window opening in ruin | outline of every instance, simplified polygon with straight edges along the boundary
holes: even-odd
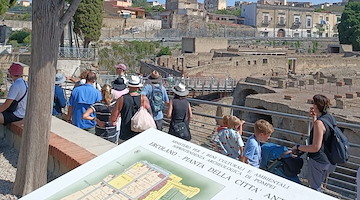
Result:
[[[263,64],[267,64],[268,63],[268,59],[263,59]]]
[[[257,63],[255,59],[254,61],[254,65],[258,64]]]
[[[251,61],[248,61],[248,65],[252,64],[251,63]]]

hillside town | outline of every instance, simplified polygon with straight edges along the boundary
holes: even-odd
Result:
[[[9,0],[1,7],[0,42],[0,199],[222,199],[265,199],[301,199],[311,197],[318,199],[360,199],[360,73],[360,1],[356,0],[337,2],[270,0],[246,1],[206,0],[172,0],[158,1],[136,0],[61,0],[55,6],[47,1]]]

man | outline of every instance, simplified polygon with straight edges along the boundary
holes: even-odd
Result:
[[[125,72],[127,68],[128,67],[124,64],[119,64],[115,66],[116,72],[117,75],[118,73],[119,77],[119,78],[123,78],[124,79],[124,83],[127,84],[128,80],[126,78]]]
[[[19,121],[23,119],[25,115],[27,99],[28,89],[28,84],[22,79],[23,73],[23,66],[17,63],[13,63],[8,70],[10,78],[12,79],[13,83],[10,88],[5,103],[0,106],[0,123],[5,125],[12,122]]]
[[[96,119],[94,115],[94,120],[86,120],[82,119],[82,116],[89,107],[96,102],[100,101],[102,98],[100,91],[94,88],[93,85],[97,78],[94,72],[90,71],[86,77],[86,83],[82,85],[77,87],[73,90],[69,100],[69,106],[68,110],[67,121],[71,120],[74,125],[91,133],[95,134]]]
[[[55,81],[54,98],[52,115],[58,117],[56,118],[62,119],[62,107],[63,109],[66,105],[66,100],[63,88],[60,87],[60,84],[64,83],[66,79],[67,78],[63,75],[58,73],[55,77]]]
[[[146,95],[150,102],[151,107],[153,116],[158,130],[162,130],[163,118],[163,111],[164,103],[169,103],[169,98],[167,92],[165,88],[161,83],[162,79],[158,71],[153,71],[149,76],[148,78],[149,84],[146,85],[141,93],[141,94]]]

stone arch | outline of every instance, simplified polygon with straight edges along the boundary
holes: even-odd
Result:
[[[270,115],[255,113],[249,113],[247,119],[249,122],[254,123],[258,120],[262,119],[267,121],[271,124],[273,124],[272,117]],[[256,107],[255,108],[264,110],[268,110],[267,109],[261,106]]]
[[[257,94],[259,93],[255,90],[251,89],[244,89],[242,90],[241,90],[239,94],[235,97],[234,96],[234,100],[233,104],[241,106],[245,106],[246,97],[250,95]],[[242,118],[242,112],[238,110],[234,110],[233,112],[233,116],[234,115],[238,117]]]

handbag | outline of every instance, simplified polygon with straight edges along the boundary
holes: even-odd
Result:
[[[189,141],[191,140],[191,135],[189,127],[187,123],[185,123],[186,113],[182,121],[183,122],[173,123],[173,125],[169,132],[170,134],[183,139]]]
[[[141,105],[137,111],[131,119],[131,130],[135,132],[142,132],[150,128],[156,128],[156,125],[154,120],[150,113],[147,110],[143,105],[143,100],[142,102],[141,100]],[[142,96],[141,99],[142,100]]]
[[[23,96],[17,101],[14,99],[10,105],[5,111],[12,113],[15,112],[18,106],[18,103],[21,102],[26,95],[27,94],[27,90],[28,88],[26,87],[26,90]],[[25,86],[26,86],[25,81],[24,82]]]
[[[191,140],[191,136],[190,131],[188,125],[184,122],[180,122],[173,125],[173,132],[174,130],[173,135],[175,136],[186,140],[189,141]]]

